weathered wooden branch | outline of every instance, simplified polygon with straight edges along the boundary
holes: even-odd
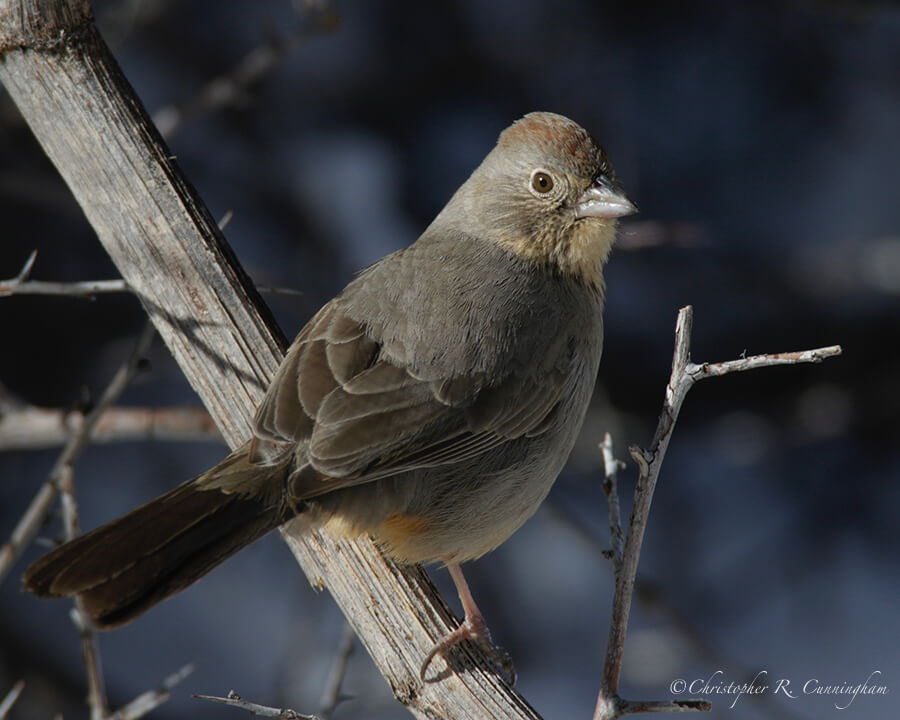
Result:
[[[0,78],[38,140],[65,180],[121,274],[140,299],[160,334],[232,447],[247,439],[251,418],[287,344],[203,203],[183,174],[95,28],[88,0],[0,0]],[[370,541],[337,542],[322,534],[302,535],[289,528],[282,532],[313,585],[328,588],[400,701],[418,718],[537,718],[525,700],[506,685],[476,648],[464,647],[450,656],[457,672],[443,672],[436,682],[422,683],[417,676],[420,663],[434,642],[457,623],[421,568],[401,568],[385,560]]]

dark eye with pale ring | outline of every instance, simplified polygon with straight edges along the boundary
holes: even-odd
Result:
[[[531,185],[534,190],[540,193],[546,193],[553,189],[554,183],[553,178],[547,173],[539,170],[532,175]]]

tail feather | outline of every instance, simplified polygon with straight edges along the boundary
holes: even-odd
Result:
[[[116,520],[61,546],[32,564],[24,574],[25,587],[38,595],[52,597],[80,594],[83,609],[99,628],[108,629],[125,624],[156,604],[187,587],[239,550],[255,541],[291,517],[295,513],[281,501],[285,467],[260,467],[246,461],[246,446],[200,478],[185,483]]]

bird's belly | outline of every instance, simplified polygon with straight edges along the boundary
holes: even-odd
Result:
[[[593,384],[593,376],[588,376],[586,382],[558,409],[559,420],[540,436],[513,440],[469,460],[452,465],[418,470],[383,479],[323,498],[321,507],[328,531],[347,537],[369,532],[388,555],[401,562],[462,562],[479,557],[500,545],[531,517],[545,498],[566,461],[580,429]]]

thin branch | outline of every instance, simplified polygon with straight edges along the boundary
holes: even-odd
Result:
[[[68,283],[31,280],[23,281],[11,280],[0,281],[0,297],[4,297],[16,295],[34,295],[65,296],[86,299],[90,299],[97,295],[115,293],[131,292],[132,290],[124,280],[105,280],[72,282]]]
[[[165,106],[153,114],[153,121],[161,134],[168,139],[175,135],[188,121],[202,114],[243,103],[246,99],[248,89],[266,75],[277,64],[311,37],[333,30],[338,26],[338,18],[334,10],[327,6],[314,9],[312,23],[306,22],[285,37],[273,36],[250,52],[229,72],[214,78],[192,98],[182,103]]]
[[[319,717],[324,720],[331,716],[338,704],[349,697],[341,693],[341,688],[346,672],[349,659],[354,649],[356,637],[351,626],[345,621],[343,625],[341,638],[327,678],[325,683],[319,705]]]
[[[192,664],[188,664],[166,678],[158,689],[144,692],[126,705],[110,715],[106,720],[137,720],[143,717],[170,699],[172,689],[192,673],[196,667]]]
[[[206,410],[201,407],[148,408],[119,406],[108,409],[98,421],[91,436],[92,444],[153,440],[186,442],[221,441],[220,433]],[[84,414],[77,410],[66,410],[34,406],[4,407],[0,404],[0,451],[45,449],[62,446],[82,430],[85,420]]]
[[[16,280],[21,282],[27,280],[30,276],[32,270],[37,256],[37,251],[35,248],[29,256],[23,266],[16,278]]]
[[[621,671],[628,621],[634,590],[637,566],[650,508],[661,466],[681,408],[687,393],[695,382],[706,377],[715,377],[729,373],[769,366],[815,362],[841,354],[839,345],[815,350],[755,356],[721,363],[696,365],[690,362],[690,348],[693,313],[691,305],[679,310],[671,376],[666,388],[663,410],[649,452],[633,445],[629,452],[640,470],[620,568],[616,571],[616,585],[605,666],[593,720],[612,720],[628,713],[654,711],[666,703],[634,703],[621,699],[618,694],[618,684]],[[683,710],[708,710],[710,705],[692,701],[681,701],[676,704]]]
[[[91,281],[67,283],[39,281],[31,280],[31,274],[37,255],[36,249],[29,256],[20,271],[15,277],[5,280],[0,280],[0,297],[29,294],[46,295],[60,295],[83,298],[90,298],[98,294],[117,292],[127,292],[131,289],[124,280],[111,280]]]
[[[19,273],[14,277],[0,281],[0,297],[7,297],[23,295],[62,296],[90,300],[98,295],[120,293],[134,293],[135,291],[124,279],[117,279],[68,282],[43,281],[31,279],[31,274],[37,255],[36,249],[29,256]],[[260,293],[296,296],[302,296],[303,292],[294,288],[272,287],[257,287]],[[220,222],[222,229],[230,220],[232,215],[230,210]]]
[[[5,720],[13,706],[24,689],[25,685],[25,680],[18,680],[13,686],[0,703],[0,720]]]
[[[53,502],[57,499],[57,490],[53,483],[44,482],[39,490],[13,530],[8,540],[0,549],[0,584],[22,552],[31,542],[50,514]]]
[[[693,619],[683,613],[671,603],[661,587],[639,576],[635,580],[634,600],[646,611],[659,613],[666,625],[676,631],[697,656],[707,660],[716,667],[730,667],[735,675],[753,677],[754,673],[744,662],[728,652],[700,630]],[[607,541],[599,537],[593,528],[578,515],[570,512],[550,498],[541,506],[549,511],[556,521],[575,533],[580,539],[599,549],[604,556],[611,556]],[[780,705],[772,694],[758,695],[757,701],[765,706],[768,719],[799,720],[799,716]]]
[[[91,720],[105,720],[107,714],[106,695],[98,644],[94,631],[83,609],[83,605],[80,598],[76,595],[70,616],[79,633],[88,684],[88,702]],[[64,534],[66,541],[71,541],[80,534],[77,504],[74,493],[74,472],[71,465],[67,464],[60,468],[56,483],[60,493],[63,516]]]
[[[626,466],[622,461],[616,459],[614,454],[612,436],[607,432],[600,446],[604,463],[604,474],[603,489],[607,498],[611,543],[610,556],[616,573],[620,572],[623,554],[624,538],[621,526],[621,516],[620,505],[618,497],[617,480],[618,471]]]
[[[93,431],[105,411],[113,404],[135,375],[155,335],[153,325],[147,322],[130,357],[118,370],[92,410],[86,414],[81,429],[70,438],[50,473],[14,530],[9,540],[0,551],[0,583],[22,551],[32,540],[49,515],[51,506],[59,491],[59,479],[64,468],[71,467],[86,447]]]
[[[731,373],[744,371],[766,367],[806,363],[819,363],[828,358],[840,355],[842,351],[841,346],[834,345],[810,350],[793,352],[757,355],[730,361],[716,363],[690,364],[686,370],[693,383],[708,377],[716,377]]]
[[[277,708],[258,704],[243,699],[233,690],[225,697],[202,695],[193,695],[194,698],[215,702],[248,711],[252,715],[273,718],[280,720],[320,720],[316,715],[308,714],[303,714],[289,708]]]
[[[112,280],[78,281],[70,283],[33,280],[21,281],[14,279],[0,281],[0,297],[7,297],[17,295],[63,296],[89,300],[98,295],[120,293],[130,293],[135,291],[123,280]],[[303,291],[294,288],[261,286],[256,288],[262,294],[297,296],[303,296]]]

